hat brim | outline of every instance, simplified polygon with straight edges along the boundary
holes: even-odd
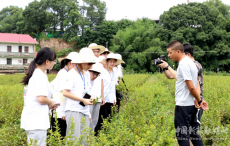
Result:
[[[100,45],[97,45],[95,46],[88,47],[93,50],[94,49],[99,49],[101,53],[102,52],[103,52],[107,49],[105,47]]]
[[[120,65],[122,63],[126,63],[122,60],[120,59],[113,57],[115,58],[104,58],[101,62],[101,63],[106,64],[107,64],[106,60],[109,59],[116,59],[117,60],[115,64],[116,65]]]
[[[75,59],[77,60],[72,60],[71,64],[72,63],[76,63],[78,64],[85,63],[96,63],[96,58],[94,59],[95,58],[91,59],[87,59],[79,57],[80,58]]]
[[[114,53],[111,51],[104,51],[99,54],[102,54],[107,52],[110,53]]]
[[[101,74],[102,73],[98,70],[90,69],[88,70],[91,71]]]

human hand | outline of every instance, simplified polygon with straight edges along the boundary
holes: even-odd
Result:
[[[117,105],[116,104],[116,101],[114,100],[113,106]]]
[[[168,63],[162,60],[161,60],[163,63],[157,65],[163,69],[167,67],[168,65]]]
[[[92,101],[94,100],[88,99],[83,99],[83,101],[81,101],[85,104],[83,105],[93,105]]]
[[[203,100],[200,105],[203,110],[208,110],[209,108],[207,102],[204,100]]]
[[[101,102],[101,106],[105,104],[105,100],[103,96],[101,99],[102,101]]]
[[[196,98],[194,102],[196,108],[200,108],[200,106],[197,101]]]
[[[48,103],[49,109],[51,109],[55,110],[57,108],[54,101],[50,101],[49,105]]]

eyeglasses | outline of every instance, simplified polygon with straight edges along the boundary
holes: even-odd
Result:
[[[55,60],[52,61],[56,64],[57,64],[57,61]]]

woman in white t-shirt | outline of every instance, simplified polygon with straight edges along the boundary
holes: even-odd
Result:
[[[60,105],[57,109],[56,112],[57,114],[58,126],[60,130],[59,130],[62,137],[63,139],[66,135],[66,126],[67,128],[65,117],[65,98],[63,95],[64,83],[65,85],[66,78],[68,71],[75,67],[76,65],[75,63],[71,63],[72,60],[78,57],[78,53],[76,52],[70,52],[67,57],[63,58],[59,58],[60,64],[60,69],[61,69],[58,73],[55,79],[51,82],[51,86],[53,87],[54,91],[53,95],[53,99],[56,103],[60,103]],[[54,115],[51,119],[52,130],[55,131],[56,129],[55,119]]]
[[[38,143],[38,146],[42,146],[46,145],[46,141],[47,129],[50,128],[49,115],[49,109],[56,109],[57,107],[54,102],[50,98],[52,93],[52,89],[49,83],[48,78],[45,72],[48,68],[50,71],[53,67],[55,63],[56,55],[55,51],[47,47],[44,47],[38,51],[36,58],[30,63],[28,71],[25,77],[23,78],[22,82],[26,87],[28,84],[27,90],[28,88],[27,93],[24,93],[24,105],[21,117],[21,128],[25,129],[27,133],[27,140],[29,144],[31,139],[34,142],[36,139]]]
[[[78,138],[82,135],[82,131],[87,127],[89,127],[90,121],[89,116],[90,114],[88,105],[92,105],[93,103],[92,102],[94,98],[91,97],[90,99],[83,98],[87,92],[88,93],[89,93],[90,85],[90,81],[88,77],[86,77],[86,71],[91,68],[94,63],[96,63],[96,58],[93,53],[91,49],[87,48],[82,48],[79,53],[79,57],[73,60],[72,59],[72,63],[76,63],[78,65],[72,69],[68,72],[67,78],[64,87],[63,95],[66,97],[66,101],[65,116],[67,124],[67,135],[70,130],[71,122],[71,118],[73,118],[74,126],[74,134],[72,135],[72,139]],[[84,124],[81,122],[83,117],[84,119]],[[80,103],[81,101],[83,104],[82,106]]]
[[[112,107],[116,105],[116,87],[115,87],[118,80],[116,72],[114,69],[115,66],[120,64],[125,62],[119,58],[118,54],[114,54],[112,53],[107,56],[107,58],[102,59],[102,63],[107,65],[103,74],[104,89],[105,105],[101,106],[99,118],[98,125],[96,126],[100,127],[97,129],[101,129],[102,124],[104,119],[110,117],[111,116],[112,108]],[[103,119],[102,119],[100,119],[102,115],[103,118]]]

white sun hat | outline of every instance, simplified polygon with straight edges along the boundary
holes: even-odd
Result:
[[[94,55],[92,50],[88,48],[82,48],[79,53],[79,57],[76,57],[78,58],[72,60],[72,63],[96,63],[96,59],[97,59]]]
[[[100,64],[98,63],[94,64],[93,64],[91,69],[88,70],[90,71],[94,71],[95,72],[102,73],[102,69]]]
[[[122,60],[122,59],[122,56],[120,54],[116,54],[114,55],[118,55],[116,56],[120,59],[117,60],[121,60],[123,61],[120,63],[121,64],[122,63],[126,63]],[[118,65],[119,65],[119,64],[118,64]]]
[[[109,51],[106,47],[105,50],[99,54],[102,54],[106,52],[110,53],[114,53],[111,51]]]
[[[98,45],[95,43],[91,43],[88,47],[88,48],[93,49],[99,49],[100,51],[100,53],[105,51],[106,49],[104,46]]]
[[[98,63],[102,62],[102,60],[106,57],[102,56],[100,56],[97,58],[97,62],[100,62]]]
[[[79,54],[76,52],[71,52],[68,54],[69,55],[63,58],[59,58],[58,61],[60,62],[66,59],[68,59],[72,61],[74,59],[79,57]]]
[[[107,58],[104,58],[102,61],[103,64],[106,64],[107,63],[107,59],[115,59],[118,61],[114,64],[117,65],[118,65],[122,63],[126,63],[121,59],[121,56],[118,56],[121,54],[117,54],[111,53],[112,54],[108,54]]]

